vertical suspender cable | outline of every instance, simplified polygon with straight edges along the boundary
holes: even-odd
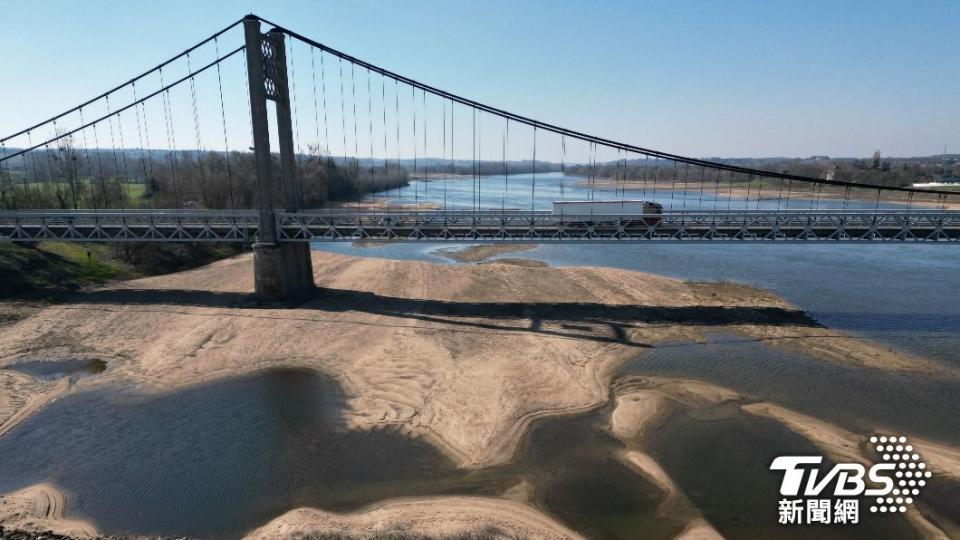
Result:
[[[762,192],[765,182],[765,178],[761,175],[758,180],[759,180],[758,184],[757,199],[756,210],[759,210],[760,208],[762,196]]]
[[[399,82],[394,78],[395,86],[395,116],[396,138],[396,149],[397,153],[396,170],[399,175],[401,168],[400,129],[399,98]],[[398,181],[397,186],[397,195],[400,196],[403,184]]]
[[[321,50],[320,56],[321,66],[321,85],[324,125],[324,143],[326,147],[326,151],[328,155],[332,155],[332,151],[329,138],[329,129],[328,114],[327,97],[325,77],[325,70],[324,51]]]
[[[350,64],[351,86],[351,93],[353,117],[354,148],[353,161],[353,165],[355,178],[356,192],[356,202],[360,203],[361,193],[359,178],[359,160],[358,131],[357,122],[356,99],[355,65],[352,61]]]
[[[720,197],[720,177],[721,173],[720,169],[716,169],[715,183],[714,194],[713,193],[714,201],[714,211],[717,211]]]
[[[82,143],[84,147],[84,156],[87,166],[87,173],[89,177],[87,181],[92,194],[94,173],[89,154],[89,147],[87,139],[87,131],[85,128],[82,132]],[[81,125],[85,125],[84,118],[83,109],[81,106],[78,111]],[[140,105],[144,108],[144,103]],[[149,148],[149,141],[147,145]]]
[[[504,187],[501,204],[501,214],[505,213],[505,202],[508,191],[508,176],[506,152],[509,123],[509,119],[506,119],[502,142],[502,157],[503,165]]]
[[[319,159],[321,152],[319,117],[319,112],[317,92],[316,63],[316,49],[312,47],[310,48],[311,58],[311,75],[313,91],[313,102],[315,126],[316,146],[317,158]]]
[[[703,199],[706,176],[706,167],[701,165],[700,184],[700,189],[698,203],[697,212],[704,212],[703,205]]]
[[[479,114],[477,126],[477,176],[478,210],[480,209],[482,196],[482,173],[481,169],[482,163],[482,111],[479,111]]]
[[[418,166],[417,159],[418,155],[417,146],[418,140],[416,126],[416,88],[411,85],[411,103],[412,125],[413,157],[413,179],[415,195],[415,204],[414,209],[419,210],[419,191],[417,181],[417,176]]]
[[[566,149],[565,136],[561,134],[561,180],[560,184],[561,192],[561,200],[565,200],[565,193],[564,189],[565,181],[565,157]]]
[[[109,96],[106,99],[106,109],[108,117],[107,120],[109,130],[112,154],[113,154],[114,168],[113,175],[115,183],[119,181],[120,169],[116,146],[114,137],[113,120],[111,113],[111,108],[109,102]]]
[[[728,212],[731,209],[733,192],[734,178],[734,173],[729,171],[729,177],[730,181],[729,185],[727,201],[727,208]]]
[[[190,88],[192,107],[194,128],[197,147],[197,155],[200,179],[201,201],[202,206],[209,207],[209,202],[206,189],[203,161],[202,146],[199,122],[199,114],[196,96],[195,81],[195,77],[191,74],[190,79]],[[192,74],[190,55],[186,56],[188,72]]]
[[[472,132],[471,139],[472,153],[471,176],[472,193],[471,208],[474,213],[476,212],[478,204],[477,185],[477,143],[476,108],[472,108],[472,123],[471,128]]]
[[[450,173],[452,176],[455,172],[455,160],[454,143],[455,139],[454,120],[455,113],[454,112],[454,103],[451,99],[450,104],[451,104],[450,117]],[[446,183],[444,189],[445,193],[444,198],[446,207]]]
[[[102,152],[99,143],[99,138],[96,122],[92,125],[94,137],[95,154],[97,158],[99,180],[95,189],[98,191],[94,194],[95,204],[96,208],[102,201],[98,198],[103,195],[103,187],[106,182],[106,177],[103,165]],[[28,132],[28,139],[30,134]]]
[[[289,43],[290,48],[288,58],[290,69],[289,77],[290,87],[289,91],[293,109],[295,142],[294,146],[297,166],[297,177],[298,181],[302,181],[302,166],[303,154],[301,144],[301,138],[299,128],[299,120],[296,85],[294,40],[284,40],[284,44]]]
[[[372,186],[374,205],[374,212],[376,209],[377,187],[374,182],[374,163],[375,163],[373,146],[374,148],[372,125],[372,107],[371,84],[371,76],[369,68],[367,70],[368,117],[368,127],[369,149],[370,162],[368,167],[366,169],[370,171],[370,179]],[[389,205],[388,199],[385,204]],[[384,179],[386,182],[386,174]]]
[[[44,146],[42,150],[45,156],[46,166],[47,171],[46,178],[46,182],[49,184],[53,184],[54,188],[58,195],[58,204],[62,196],[60,190],[59,183],[54,182],[53,168],[50,146],[48,141]]]
[[[343,163],[344,171],[348,170],[346,133],[345,118],[345,98],[343,76],[343,60],[339,59],[338,65],[339,65],[340,100],[341,118],[342,145],[343,157]]]
[[[642,191],[643,195],[643,199],[646,200],[648,195],[646,193],[647,189],[647,183],[649,167],[649,157],[651,156],[645,154],[643,164],[643,189]],[[656,202],[651,199],[651,202]]]
[[[4,210],[13,209],[18,209],[18,199],[12,177],[6,169],[5,162],[0,160],[0,182],[2,182],[4,196],[2,200]],[[5,141],[0,141],[0,157],[5,156],[6,154],[6,146]],[[5,194],[8,187],[11,193],[11,200],[7,200]]]
[[[596,143],[591,142],[589,148],[590,155],[589,156],[590,163],[589,188],[589,200],[594,200],[594,194],[596,175]]]
[[[682,210],[685,211],[686,209],[686,202],[688,190],[689,182],[689,163],[686,163],[684,167],[683,192],[681,197],[682,205]]]
[[[222,77],[220,63],[218,62],[216,66],[220,103],[221,116],[223,132],[224,146],[224,158],[227,175],[228,185],[229,208],[236,209],[237,207],[234,195],[232,176],[231,161],[230,162],[231,155],[228,138],[228,132],[223,93]],[[219,50],[218,41],[214,39],[217,57],[219,58]],[[149,147],[149,134],[147,134],[147,142]],[[247,92],[249,95],[249,88],[245,85]],[[247,55],[243,55],[245,63]]]
[[[745,204],[745,210],[747,210],[749,206],[750,195],[752,187],[753,179],[753,174],[749,174],[747,181],[747,190],[745,198],[744,196]]]
[[[176,170],[176,158],[174,154],[175,146],[175,139],[173,133],[172,121],[171,117],[172,113],[172,107],[170,106],[169,89],[167,89],[163,92],[162,99],[162,104],[164,108],[164,115],[167,135],[168,147],[168,156],[170,164],[170,173],[173,184],[175,201],[177,208],[182,208],[181,192]],[[159,69],[161,87],[164,87],[163,74],[163,70]]]
[[[446,111],[446,101],[441,102],[443,108],[442,113],[442,157],[446,160],[447,154],[447,134]],[[443,174],[443,210],[446,214],[447,200],[447,175]],[[452,166],[452,159],[451,161],[451,168]]]
[[[507,151],[509,144],[509,129],[510,123],[509,119],[506,119],[505,130],[505,134],[503,154],[504,164],[504,193],[509,194],[509,162],[507,158]],[[505,210],[505,200],[501,202]]]
[[[624,151],[617,147],[617,167],[615,177],[613,184],[613,190],[614,196],[620,198],[620,217],[623,217],[624,200],[621,190],[626,175],[623,172],[623,167],[624,163],[622,153]]]
[[[129,183],[130,176],[127,159],[122,123],[122,112],[116,114],[119,140],[121,151],[121,160],[123,164],[124,178],[124,182],[125,184]],[[125,193],[125,199],[127,194]],[[56,125],[54,121],[54,126]]]
[[[39,188],[39,182],[37,176],[35,155],[31,153],[30,158],[33,165],[33,178],[34,190],[36,194],[36,200],[37,204],[41,204],[41,194]],[[27,163],[27,154],[20,154],[23,162],[24,178],[24,184],[27,195],[29,195],[29,187],[31,182],[28,182],[28,177],[30,176]],[[32,135],[29,130],[27,133],[28,143],[32,148]]]
[[[428,117],[428,112],[426,100],[426,92],[422,91],[423,121],[424,159],[428,160],[429,156],[428,141],[428,130],[429,126]],[[429,188],[429,181],[427,181],[427,172],[429,169],[429,160],[424,168],[424,180],[423,184],[425,193],[425,197],[428,196]]]
[[[656,202],[656,195],[658,180],[659,179],[660,159],[655,157],[654,160],[654,172],[652,180],[652,200]]]
[[[143,132],[141,122],[141,110],[140,106],[135,107],[137,123],[138,138],[140,149],[140,159],[143,173],[144,193],[146,194],[149,187],[149,176],[147,168],[147,163],[144,146]],[[133,96],[135,103],[137,100],[137,96],[135,82],[132,85]],[[149,198],[152,202],[152,197]]]
[[[533,154],[532,173],[531,196],[531,211],[535,210],[536,179],[536,163],[537,129],[534,125],[533,136]]]
[[[381,95],[382,117],[383,141],[383,156],[384,174],[386,178],[389,173],[389,161],[390,153],[388,147],[388,128],[386,107],[387,107],[385,91],[386,83],[386,77],[381,75]]]

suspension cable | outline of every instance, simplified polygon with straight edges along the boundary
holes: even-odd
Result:
[[[700,165],[733,173],[763,175],[784,180],[790,179],[804,182],[825,183],[829,185],[844,185],[848,182],[826,180],[789,174],[766,171],[724,163],[688,157],[636,146],[576,131],[536,120],[487,105],[466,98],[414,80],[369,63],[318,42],[266,19],[258,18],[264,22],[270,24],[288,35],[340,58],[380,73],[387,77],[468,107],[474,107],[481,111],[503,117],[529,126],[613,148],[618,148],[634,153],[648,155],[652,157],[696,165]],[[942,193],[949,196],[950,192],[891,186],[885,189],[908,192]],[[871,188],[876,187],[868,184],[861,186]]]
[[[174,56],[152,68],[114,87],[109,90],[74,107],[27,128],[3,138],[0,138],[0,142],[4,142],[24,134],[42,126],[64,117],[114,93],[119,90],[138,81],[151,74],[160,70],[164,67],[181,58],[207,43],[225,33],[242,22],[242,18],[234,22],[217,32],[175,56]]]
[[[190,76],[185,76],[132,103],[126,105],[96,119],[85,123],[81,119],[81,125],[71,130],[64,131],[53,137],[45,141],[34,145],[31,140],[28,143],[28,147],[20,149],[16,152],[0,157],[0,161],[4,161],[10,159],[20,156],[45,145],[74,134],[90,127],[95,127],[99,123],[113,116],[121,113],[156,96],[164,93],[170,89],[188,80]],[[216,65],[237,53],[243,51],[245,47],[241,46],[208,64],[194,71],[192,75],[197,75]],[[29,139],[30,131],[26,132]]]

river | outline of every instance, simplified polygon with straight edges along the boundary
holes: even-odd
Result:
[[[656,513],[664,494],[611,457],[623,445],[606,432],[609,407],[570,417],[538,420],[524,439],[514,463],[477,472],[460,471],[430,445],[392,430],[357,433],[340,424],[345,401],[336,385],[319,374],[294,370],[276,370],[159,395],[142,394],[133,388],[99,389],[71,394],[43,408],[0,439],[0,492],[50,480],[68,493],[70,514],[92,518],[103,532],[231,538],[292,508],[304,505],[344,511],[393,497],[460,493],[495,496],[524,479],[532,486],[534,506],[592,538],[670,538],[683,527],[680,518]],[[960,249],[943,245],[638,244],[553,244],[506,256],[538,259],[552,266],[603,265],[701,281],[731,280],[769,289],[803,309],[824,325],[960,368],[960,301]],[[668,375],[712,382],[862,431],[883,427],[960,445],[960,381],[954,376],[904,375],[839,365],[726,334],[715,334],[703,343],[662,343],[622,367],[619,375]],[[778,479],[766,469],[775,454],[817,452],[807,441],[774,422],[732,412],[723,416],[676,413],[652,438],[648,449],[707,518],[729,539],[807,533],[775,527]],[[505,191],[516,207],[549,208],[551,200],[589,198],[590,190],[556,174],[538,174],[534,194],[527,174],[509,177]],[[396,193],[376,195],[402,203],[447,202],[448,208],[469,208],[476,199],[470,178],[418,182]],[[316,251],[457,264],[436,252],[453,244],[396,244],[368,246],[316,242]],[[912,534],[901,518],[886,516],[862,527],[828,529],[835,538],[905,538]],[[655,198],[667,207],[706,200],[734,208],[744,200],[660,189]],[[481,181],[480,207],[505,206],[503,177]],[[957,521],[960,511],[947,501],[935,508]],[[627,198],[653,198],[652,193],[627,190]],[[940,491],[954,496],[958,486],[942,481]],[[812,202],[796,196],[791,203],[800,208]],[[594,193],[598,198],[615,197],[610,191]],[[819,207],[843,204],[824,200]]]

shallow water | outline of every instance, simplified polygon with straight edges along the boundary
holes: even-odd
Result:
[[[91,517],[104,532],[233,537],[294,507],[309,505],[335,510],[350,509],[386,497],[455,491],[462,493],[490,493],[496,481],[481,489],[466,479],[434,447],[388,429],[365,431],[346,430],[342,422],[343,400],[337,387],[318,373],[302,370],[276,370],[156,396],[144,395],[131,390],[108,389],[76,393],[46,406],[0,439],[0,493],[49,480],[67,491],[71,513]]]
[[[662,515],[656,511],[666,496],[659,488],[615,458],[615,454],[625,447],[605,430],[611,407],[605,407],[596,411],[571,417],[543,419],[533,425],[518,458],[517,467],[526,472],[535,489],[534,504],[547,513],[590,538],[629,539],[638,537],[667,539],[676,536],[685,526],[685,515]]]
[[[50,360],[30,360],[22,361],[3,367],[6,369],[27,374],[42,380],[54,380],[69,377],[74,380],[88,376],[102,373],[107,367],[107,363],[98,359],[78,359]]]
[[[620,367],[621,374],[652,375],[699,379],[732,389],[753,399],[776,402],[787,407],[846,427],[865,434],[880,429],[936,439],[960,445],[960,417],[953,413],[960,404],[960,376],[892,373],[843,365],[818,359],[809,355],[760,343],[748,338],[729,334],[712,334],[704,344],[686,342],[658,344],[636,359]]]
[[[848,526],[780,526],[777,521],[780,475],[767,470],[758,470],[758,465],[769,464],[777,455],[819,455],[819,451],[806,440],[773,421],[736,413],[719,417],[713,411],[705,418],[683,412],[672,415],[651,437],[651,453],[712,525],[728,539],[785,538],[851,538],[904,540],[918,537],[902,516],[874,515],[861,507],[859,524]]]
[[[345,406],[340,389],[327,378],[311,370],[283,369],[215,382],[167,394],[150,395],[115,387],[77,392],[47,405],[0,439],[0,493],[48,480],[66,490],[70,515],[92,518],[103,532],[232,538],[295,507],[310,506],[345,512],[379,500],[414,495],[469,494],[496,496],[524,480],[531,485],[533,505],[590,538],[671,538],[682,528],[685,515],[661,515],[658,509],[666,494],[614,457],[626,447],[607,432],[610,405],[588,413],[535,421],[511,465],[478,471],[461,471],[430,445],[389,428],[369,431],[348,430],[343,421]],[[650,439],[653,453],[709,518],[730,537],[752,537],[769,529],[778,496],[767,466],[773,455],[810,452],[810,443],[768,420],[711,415],[677,415]],[[624,367],[623,373],[668,373],[672,357],[659,354],[682,347],[654,349],[646,359]],[[868,527],[841,531],[844,538],[888,537]],[[735,464],[737,486],[730,487],[729,463]],[[711,346],[724,347],[725,336],[717,336]],[[763,384],[748,380],[756,396]],[[956,488],[943,485],[944,494],[953,494]]]
[[[343,423],[344,402],[338,387],[324,376],[309,370],[281,369],[218,382],[159,396],[112,388],[75,393],[48,405],[0,439],[0,493],[48,480],[66,491],[69,515],[92,519],[102,532],[233,538],[295,507],[308,506],[347,512],[382,499],[419,495],[466,494],[497,496],[525,479],[532,487],[536,506],[573,527],[604,538],[631,538],[640,531],[651,538],[668,538],[683,528],[680,521],[655,515],[662,493],[610,457],[621,446],[602,429],[608,410],[538,422],[525,439],[513,465],[476,471],[460,471],[431,445],[387,428],[370,431],[348,430]]]

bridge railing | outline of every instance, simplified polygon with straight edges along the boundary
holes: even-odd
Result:
[[[635,241],[682,242],[697,241],[865,241],[956,242],[960,237],[960,212],[929,210],[895,211],[802,211],[682,212],[640,215],[556,215],[549,211],[419,212],[383,213],[329,210],[292,212],[275,211],[279,242],[383,240],[387,241],[464,242],[616,242]],[[92,212],[37,211],[0,212],[0,240],[13,241],[59,240],[64,241],[116,241],[253,242],[261,229],[260,216],[254,211],[168,211]]]

